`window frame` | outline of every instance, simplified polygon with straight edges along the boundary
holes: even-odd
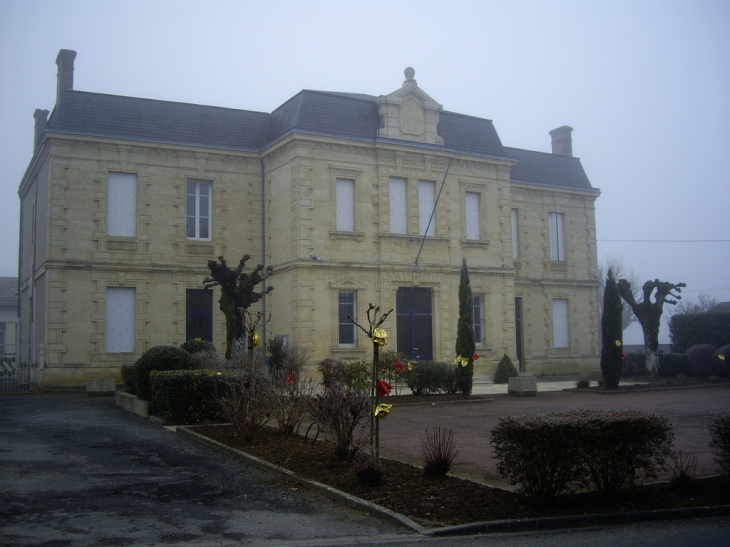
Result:
[[[389,226],[391,234],[400,235],[406,235],[409,233],[408,218],[408,179],[403,177],[389,177]],[[396,183],[399,187],[402,185],[402,196],[400,187],[397,197],[394,191]],[[395,200],[402,198],[402,205]],[[399,230],[395,230],[396,226]]]
[[[419,236],[436,237],[436,182],[428,180],[419,180],[418,185],[419,226]],[[433,213],[433,219],[430,218]]]
[[[473,324],[475,345],[481,347],[486,345],[486,297],[482,294],[472,294],[473,304],[472,308],[473,314]],[[480,320],[478,324],[477,320],[477,315],[476,311],[477,307],[477,302],[479,302],[480,316]]]
[[[187,179],[185,189],[186,194],[185,209],[185,234],[186,238],[191,240],[208,241],[212,241],[212,229],[213,225],[212,221],[213,197],[213,181],[201,179]],[[208,237],[200,237],[200,225],[201,217],[200,197],[201,199],[200,188],[204,185],[208,187],[208,200],[207,221]],[[194,196],[195,202],[195,212],[192,216],[188,214],[190,195]],[[189,235],[188,230],[188,219],[194,218],[194,235]],[[191,184],[195,186],[195,193],[191,194],[189,190]]]
[[[337,346],[349,348],[357,347],[358,339],[356,325],[345,316],[349,313],[351,317],[357,318],[357,304],[358,296],[355,290],[340,289],[337,291],[338,299],[338,331]],[[342,342],[343,328],[351,332],[348,341]],[[352,302],[343,302],[343,296],[351,295]],[[350,307],[349,312],[346,306]]]
[[[110,171],[107,176],[106,223],[106,235],[112,237],[137,237],[137,220],[139,184],[139,178],[137,173]],[[133,192],[128,191],[133,188]]]
[[[464,195],[464,225],[465,229],[464,234],[464,240],[472,242],[482,240],[482,224],[481,213],[482,209],[481,198],[481,192],[469,190],[465,190]],[[475,196],[471,199],[476,206],[475,216],[470,215],[470,209],[469,196]],[[469,228],[471,223],[476,223],[476,232]],[[475,235],[477,237],[471,237]]]
[[[570,349],[570,313],[569,298],[552,298],[552,316],[553,338],[553,349]],[[561,311],[556,305],[559,302],[564,304],[564,320],[561,320],[562,316],[557,314]],[[563,330],[558,328],[558,327],[560,321],[560,327],[564,327],[564,337],[558,338],[558,336]]]
[[[336,177],[335,182],[335,204],[336,230],[342,232],[356,232],[356,180],[352,178],[342,177]],[[350,218],[344,219],[344,214],[340,204],[344,202],[344,197],[348,197]],[[344,196],[344,190],[345,186],[349,187],[349,196]],[[347,220],[348,227],[343,228],[343,220]],[[340,183],[348,183],[346,185]]]

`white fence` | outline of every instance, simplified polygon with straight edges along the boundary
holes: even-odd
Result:
[[[18,359],[14,345],[4,344],[2,353],[0,353],[0,394],[15,393],[31,393],[36,392],[43,386],[44,347],[40,344],[37,350],[38,359],[34,362],[23,362]]]

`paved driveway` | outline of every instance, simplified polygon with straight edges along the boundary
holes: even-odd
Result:
[[[300,540],[349,536],[374,536],[404,532],[389,523],[336,504],[313,493],[302,490],[208,448],[190,442],[161,427],[117,408],[112,397],[57,395],[0,396],[0,545],[45,545],[49,547],[97,545],[238,543],[265,539]]]

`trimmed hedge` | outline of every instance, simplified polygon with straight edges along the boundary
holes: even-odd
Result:
[[[709,313],[673,315],[670,319],[669,325],[672,344],[671,349],[673,353],[686,353],[690,347],[700,344],[709,344],[717,347],[721,347],[730,344],[730,312],[707,312]]]
[[[189,370],[194,367],[189,353],[181,348],[173,346],[155,346],[144,353],[135,363],[134,380],[137,392],[136,395],[141,399],[149,401],[151,396],[150,375],[151,371],[174,370]]]
[[[519,377],[519,374],[508,355],[504,354],[498,365],[494,380],[494,384],[504,384],[508,383],[510,377]]]
[[[406,371],[405,376],[405,382],[414,395],[425,395],[441,393],[457,393],[459,389],[454,365],[441,362],[427,361],[417,361],[413,366],[411,370]]]
[[[497,425],[491,432],[491,442],[499,471],[513,485],[517,485],[520,493],[545,501],[551,500],[562,493],[570,491],[573,482],[594,488],[606,497],[612,497],[621,489],[633,485],[639,476],[654,477],[670,451],[673,438],[672,428],[667,419],[638,411],[622,411],[579,410],[549,414],[500,418]]]
[[[216,391],[220,396],[226,388],[226,384],[223,379],[235,374],[231,371],[195,370],[175,370],[173,371],[154,371],[150,372],[151,394],[150,403],[155,414],[168,421],[181,424],[195,423],[204,420],[221,420],[225,418],[216,397]]]
[[[180,345],[180,347],[192,355],[198,353],[217,353],[214,345],[212,342],[204,340],[189,340]]]
[[[658,375],[661,377],[675,377],[681,374],[688,376],[695,376],[694,371],[686,354],[666,353],[658,353]]]
[[[130,394],[135,395],[136,393],[136,388],[134,382],[134,377],[135,363],[131,362],[121,364],[121,374],[124,387],[125,391]]]
[[[701,378],[706,378],[710,376],[716,376],[725,377],[725,367],[721,360],[716,357],[716,349],[713,345],[707,344],[698,344],[687,349],[687,356],[691,365],[695,375]]]

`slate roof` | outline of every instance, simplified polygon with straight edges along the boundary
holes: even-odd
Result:
[[[17,307],[18,303],[18,277],[0,277],[0,306],[12,306]]]
[[[350,138],[374,142],[378,140],[379,120],[376,97],[371,95],[303,90],[284,103],[270,114],[261,112],[66,90],[47,123],[47,131],[62,133],[237,150],[259,151],[292,131],[326,136]],[[514,159],[518,162],[512,171],[512,179],[516,181],[584,189],[592,188],[579,160],[575,158],[511,148],[503,146],[492,121],[442,110],[439,116],[438,134],[444,139],[444,147],[465,154]],[[409,145],[419,145],[410,141],[403,141]]]
[[[517,159],[517,165],[511,170],[511,181],[518,182],[551,185],[590,190],[592,187],[578,158],[534,151],[505,147],[506,152]]]

